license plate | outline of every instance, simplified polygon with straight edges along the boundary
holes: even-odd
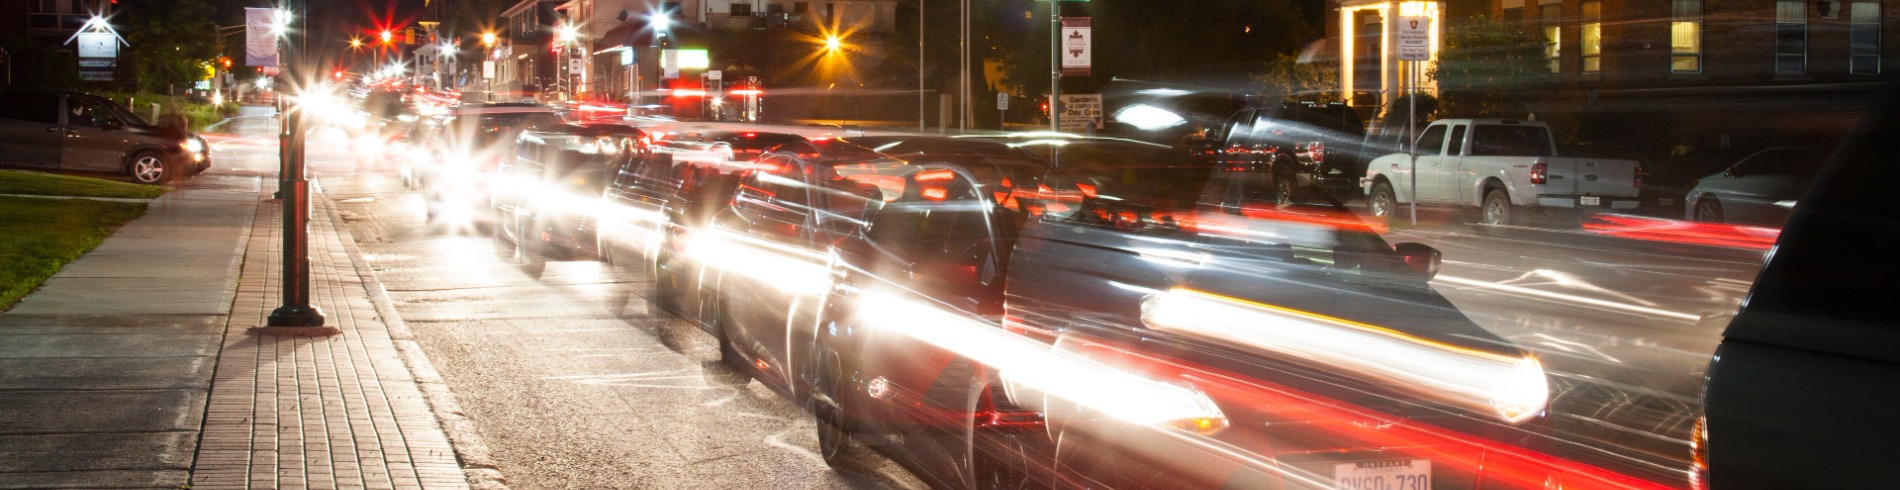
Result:
[[[1580,196],[1580,205],[1585,206],[1597,206],[1601,205],[1601,201],[1600,196]]]
[[[1370,490],[1427,490],[1431,488],[1431,462],[1427,459],[1412,459],[1408,460],[1389,460],[1342,463],[1335,465],[1335,489]]]

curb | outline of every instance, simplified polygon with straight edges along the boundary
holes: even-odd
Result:
[[[446,434],[472,489],[487,490],[508,490],[507,481],[492,458],[490,451],[473,422],[467,419],[451,391],[414,339],[413,334],[401,319],[389,298],[387,291],[363,255],[332,201],[324,197],[319,186],[314,186],[312,204],[320,203],[339,236],[374,307],[384,323],[398,352]]]

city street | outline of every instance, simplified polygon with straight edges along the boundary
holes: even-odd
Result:
[[[857,451],[854,472],[833,472],[817,454],[813,422],[799,407],[718,362],[715,339],[680,321],[649,315],[643,299],[651,284],[592,262],[533,260],[521,263],[498,257],[488,234],[474,230],[434,230],[426,226],[420,196],[403,188],[394,166],[357,166],[336,139],[339,133],[318,131],[310,138],[310,166],[325,196],[333,201],[385,286],[400,315],[456,397],[512,487],[529,488],[916,488],[924,485],[894,463],[869,451]],[[233,172],[275,166],[274,158],[232,162]],[[260,148],[233,148],[227,151],[248,156],[275,155]]]

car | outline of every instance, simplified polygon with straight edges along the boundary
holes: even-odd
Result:
[[[427,126],[426,133],[420,140],[421,148],[412,148],[412,157],[404,160],[401,173],[405,183],[421,192],[426,204],[427,219],[432,222],[444,217],[453,225],[466,221],[478,224],[486,218],[479,211],[493,206],[489,185],[491,178],[504,162],[515,157],[513,145],[519,132],[533,128],[562,125],[551,109],[534,104],[520,103],[496,103],[492,104],[467,104],[460,106],[441,123]]]
[[[1532,213],[1551,210],[1616,212],[1638,208],[1641,165],[1635,160],[1565,156],[1559,154],[1548,127],[1542,122],[1505,119],[1447,119],[1431,122],[1420,134],[1415,154],[1398,153],[1377,157],[1366,167],[1360,183],[1366,196],[1366,213],[1379,219],[1394,219],[1403,204],[1414,203],[1477,211],[1480,224],[1493,226],[1527,224]]]
[[[28,168],[99,172],[123,174],[140,184],[161,184],[206,170],[211,164],[208,145],[201,137],[181,130],[155,126],[108,99],[79,92],[17,87],[0,88],[0,163]]]
[[[1739,312],[1725,330],[1709,365],[1702,402],[1706,412],[1695,430],[1698,482],[1702,488],[1838,488],[1869,483],[1887,485],[1900,480],[1900,471],[1892,462],[1900,458],[1900,448],[1888,442],[1889,436],[1900,433],[1900,419],[1883,415],[1900,397],[1892,380],[1900,374],[1900,323],[1887,308],[1892,290],[1876,285],[1900,272],[1900,263],[1887,248],[1900,239],[1900,227],[1885,192],[1900,175],[1893,163],[1900,155],[1893,143],[1900,140],[1896,94],[1891,89],[1819,171],[1812,189],[1797,195],[1798,202]]]
[[[501,164],[490,187],[496,222],[492,233],[498,244],[512,243],[514,256],[529,252],[547,253],[557,258],[592,260],[601,257],[597,228],[603,194],[622,155],[641,153],[644,133],[636,128],[613,125],[558,125],[525,130],[520,133],[511,159]]]
[[[1685,219],[1702,222],[1775,226],[1784,222],[1825,161],[1825,157],[1817,151],[1800,147],[1778,147],[1761,150],[1749,155],[1718,173],[1695,180],[1683,201]]]

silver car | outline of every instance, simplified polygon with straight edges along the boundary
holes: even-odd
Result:
[[[147,122],[108,99],[76,92],[20,88],[0,88],[0,164],[30,168],[122,173],[139,183],[155,185],[209,168],[208,146],[198,136],[177,130],[160,128]]]
[[[1825,157],[1814,150],[1796,147],[1779,147],[1759,151],[1748,156],[1721,172],[1696,180],[1685,198],[1685,219],[1696,221],[1774,226],[1784,223],[1802,192],[1806,191]]]

